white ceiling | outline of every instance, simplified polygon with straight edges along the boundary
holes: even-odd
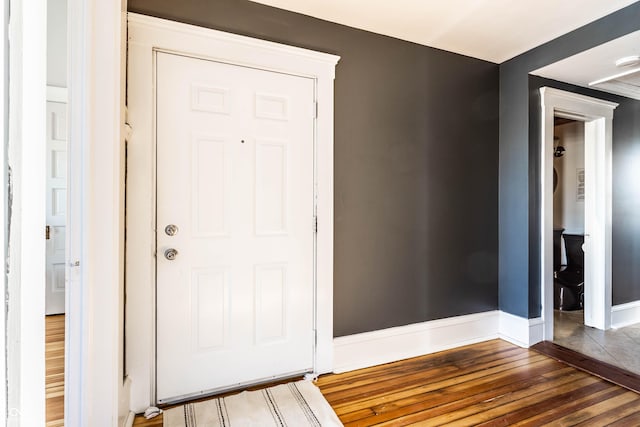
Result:
[[[621,58],[633,55],[640,55],[640,30],[562,60],[532,72],[532,74],[585,87],[589,87],[630,97],[640,100],[640,65],[616,67],[615,62]],[[592,83],[605,78],[620,75],[626,72],[633,73],[598,84],[592,85]]]
[[[338,23],[497,63],[503,62],[546,42],[633,3],[638,0],[394,0],[251,0],[257,2]]]

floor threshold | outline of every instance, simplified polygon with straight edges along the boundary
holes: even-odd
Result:
[[[576,368],[630,390],[640,394],[640,376],[634,373],[621,368],[601,361],[568,348],[559,345],[549,341],[543,341],[531,347],[533,350]]]

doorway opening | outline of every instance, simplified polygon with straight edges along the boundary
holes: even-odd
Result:
[[[585,210],[585,165],[584,122],[555,116],[554,121],[553,156],[553,278],[554,342],[563,345],[564,339],[571,336],[574,330],[584,324],[584,258]]]
[[[614,312],[619,312],[619,305],[612,308],[611,287],[611,230],[612,120],[615,104],[543,87],[542,105],[544,114],[542,158],[542,179],[543,201],[548,210],[543,209],[542,232],[542,258],[544,267],[542,271],[543,313],[545,320],[545,340],[617,369],[621,368],[627,371],[624,375],[640,374],[640,366],[637,362],[635,337],[640,325],[622,323]],[[584,223],[580,221],[583,213]]]
[[[67,245],[69,229],[67,225],[68,199],[67,195],[68,171],[68,122],[67,106],[68,102],[67,85],[67,0],[47,0],[47,62],[46,134],[45,155],[46,162],[45,173],[45,214],[46,226],[44,235],[45,241],[45,356],[45,382],[46,416],[47,425],[55,426],[64,424],[65,348],[65,291],[67,280]]]
[[[556,117],[582,122],[584,127],[584,186],[584,240],[581,245],[579,240],[570,244],[582,247],[584,252],[583,291],[576,290],[579,305],[580,294],[584,295],[583,301],[585,325],[604,330],[609,329],[611,324],[611,226],[612,126],[613,112],[618,104],[551,88],[541,87],[542,129],[540,168],[541,184],[541,264],[542,309],[544,325],[544,339],[551,342],[554,337],[554,268],[553,245],[554,224],[553,205],[554,155],[558,146],[554,146],[554,121]]]

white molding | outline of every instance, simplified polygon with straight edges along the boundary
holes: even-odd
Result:
[[[274,70],[289,70],[290,65],[295,67],[302,66],[310,71],[310,76],[316,76],[318,72],[313,62],[331,65],[324,70],[333,78],[335,74],[335,66],[339,60],[339,56],[234,34],[135,13],[128,13],[128,20],[130,27],[136,29],[136,33],[130,38],[130,42],[153,45],[155,48],[172,50],[181,52],[185,50],[184,43],[187,40],[193,44],[187,48],[191,55],[201,55],[210,59],[225,62],[231,61],[239,65],[258,66],[262,68],[266,65],[262,55],[274,57],[266,62],[272,66]],[[173,32],[178,39],[159,39],[165,32]],[[292,56],[310,64],[290,64]],[[285,60],[288,64],[283,64],[281,60]],[[256,57],[256,50],[260,51]],[[229,53],[228,49],[235,50]]]
[[[131,407],[136,412],[155,404],[155,195],[155,167],[153,71],[156,50],[178,52],[191,56],[313,78],[316,82],[316,99],[319,109],[316,124],[316,169],[318,230],[316,244],[316,308],[317,344],[315,369],[317,373],[331,372],[333,365],[333,83],[336,64],[340,57],[166,20],[130,13],[128,29],[128,123],[133,127],[128,146],[127,217],[127,229],[136,231],[136,238],[127,241],[127,312],[126,339],[128,375],[132,378]]]
[[[430,321],[358,334],[334,338],[334,352],[335,356],[333,372],[339,373],[392,362],[448,349],[498,338],[499,311],[494,311],[486,312]]]
[[[122,427],[132,427],[135,420],[135,413],[131,411],[130,411],[127,416],[122,425]]]
[[[612,222],[611,179],[612,125],[613,111],[618,104],[543,86],[540,90],[541,108],[540,183],[541,194],[540,215],[541,252],[540,281],[542,308],[542,318],[544,322],[544,339],[549,340],[553,339],[553,222],[553,133],[554,115],[569,117],[585,122],[585,179],[594,184],[585,187],[585,263],[588,267],[585,271],[585,325],[607,330],[610,326],[611,320],[611,228]]]
[[[2,146],[8,148],[8,142],[6,136],[9,128],[8,109],[10,102],[5,83],[11,79],[8,70],[9,66],[6,47],[8,47],[8,32],[5,27],[7,20],[7,8],[3,6],[0,10],[0,20],[4,29],[0,42],[0,72],[2,84],[0,86],[0,127]],[[0,304],[0,330],[2,334],[0,338],[0,354],[4,355],[0,359],[0,403],[0,418],[6,426],[8,404],[7,387],[7,347],[9,336],[6,319],[8,308],[7,302]],[[8,252],[8,222],[7,211],[4,207],[0,212],[0,221],[3,225],[0,229],[0,258],[6,267]],[[0,151],[0,163],[2,167],[2,178],[0,178],[0,198],[6,203],[8,199],[8,185],[6,172],[8,164],[5,148]],[[5,293],[9,282],[5,268],[2,273],[3,289]]]
[[[3,169],[3,192],[8,198],[3,199],[3,210],[10,203],[5,214],[9,214],[5,223],[8,241],[2,270],[6,280],[2,299],[6,306],[6,329],[3,334],[7,341],[6,352],[2,356],[6,364],[6,381],[0,386],[7,389],[7,400],[3,402],[8,412],[1,422],[9,426],[39,426],[45,424],[45,360],[44,355],[45,249],[43,234],[45,223],[46,84],[46,0],[28,2],[12,0],[3,3],[4,13],[10,10],[9,25],[8,41],[9,55],[9,77],[1,83],[9,85],[9,94],[5,93],[8,99],[9,137],[3,145],[7,157]],[[5,25],[7,21],[2,21],[5,39],[7,35]]]
[[[52,86],[48,85],[47,88],[47,101],[64,103],[68,103],[68,93],[67,88],[63,87]]]
[[[620,328],[634,324],[640,323],[640,300],[631,302],[614,306],[612,307],[611,322],[611,328]]]
[[[65,391],[64,395],[65,425],[80,425],[84,422],[82,410],[83,404],[84,373],[81,368],[84,362],[85,345],[84,326],[81,316],[85,302],[81,293],[82,281],[79,268],[73,268],[71,264],[77,261],[84,265],[81,249],[82,245],[82,219],[83,213],[81,201],[83,196],[82,189],[83,178],[82,171],[85,160],[82,151],[82,142],[86,132],[85,114],[86,100],[85,89],[75,82],[80,82],[88,74],[85,54],[84,42],[87,38],[85,24],[87,11],[84,0],[69,0],[67,9],[68,35],[68,111],[68,163],[67,232],[66,236],[67,246],[67,254],[65,302],[66,315],[65,320]]]
[[[333,373],[341,373],[392,362],[498,338],[502,339],[520,347],[527,348],[542,340],[543,323],[541,318],[525,319],[500,311],[490,311],[435,320],[335,338],[333,342],[335,355]]]
[[[119,406],[118,410],[119,424],[122,427],[128,427],[132,425],[135,417],[135,413],[129,409],[130,407],[130,402],[131,398],[130,394],[131,386],[131,379],[128,377],[126,377],[123,383],[122,387],[119,391]]]
[[[124,71],[122,57],[124,43],[122,14],[126,9],[126,1],[100,2],[89,0],[69,0],[68,9],[69,141],[68,224],[65,358],[65,426],[118,425],[119,406],[123,385],[123,340],[122,335],[123,285],[124,189],[123,136],[121,132],[124,113]]]
[[[593,120],[602,117],[609,118],[613,118],[613,110],[620,104],[616,103],[558,89],[547,87],[543,87],[539,89],[543,96],[545,105],[553,107],[556,113],[564,114],[570,114],[575,118],[582,116],[584,121]]]
[[[499,337],[521,347],[527,348],[543,340],[544,323],[542,318],[526,319],[501,311],[499,321]]]

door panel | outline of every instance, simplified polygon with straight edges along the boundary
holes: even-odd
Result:
[[[46,191],[46,222],[48,229],[46,245],[46,269],[45,311],[47,315],[65,313],[65,272],[66,230],[67,184],[67,117],[66,104],[57,102],[47,102],[47,118]]]
[[[158,52],[157,58],[157,397],[160,402],[265,379],[312,370],[314,345],[313,228],[313,184],[314,80],[300,77]],[[169,224],[177,225],[178,232],[171,236],[164,231]],[[165,258],[168,249],[178,250],[173,261]]]
[[[287,145],[284,141],[256,141],[255,177],[255,227],[257,235],[287,235],[286,209],[287,205]]]

